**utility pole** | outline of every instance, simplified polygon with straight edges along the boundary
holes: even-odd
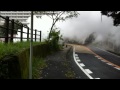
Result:
[[[0,26],[1,24],[1,17],[0,18]],[[0,14],[1,16],[1,11],[0,10]]]
[[[30,54],[29,67],[29,79],[32,79],[32,63],[33,51],[32,43],[33,41],[33,11],[31,11],[31,34],[30,47]]]

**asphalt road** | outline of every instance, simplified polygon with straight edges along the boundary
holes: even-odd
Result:
[[[106,59],[115,64],[120,66],[120,56],[117,56],[113,54],[99,48],[91,46],[87,47],[89,48],[94,52],[105,59]]]
[[[100,56],[106,60],[107,60],[112,63],[118,66],[119,67],[116,67],[107,62],[105,62],[101,59],[97,57],[96,56],[95,54],[85,53],[80,53],[75,51],[75,54],[77,54],[80,60],[79,64],[81,64],[82,69],[94,79],[120,79],[120,67],[119,69],[120,63],[120,57],[118,57],[107,52],[99,49],[95,47],[89,46],[91,47],[87,47],[90,49],[95,53]]]

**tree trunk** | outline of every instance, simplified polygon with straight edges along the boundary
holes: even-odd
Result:
[[[54,26],[57,21],[57,18],[54,23],[54,20],[53,23],[51,27],[48,39],[50,39],[50,35],[52,30]]]
[[[50,35],[54,25],[56,24],[53,23],[50,30],[49,37],[48,39],[50,39]]]

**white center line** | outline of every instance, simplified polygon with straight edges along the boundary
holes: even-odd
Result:
[[[101,79],[99,78],[93,78],[96,79]]]
[[[107,61],[101,60],[102,62],[106,62]]]
[[[88,74],[92,74],[93,72],[88,69],[85,69],[85,70]]]
[[[120,68],[116,67],[113,68],[117,68],[115,69],[120,70]]]
[[[80,60],[76,60],[78,62],[82,62]]]
[[[113,64],[107,63],[108,65],[112,65]]]
[[[85,65],[82,63],[80,63],[80,66],[84,67]]]
[[[99,58],[97,59],[101,59],[103,58]]]
[[[98,57],[100,56],[96,56],[94,57]]]
[[[78,57],[74,57],[78,60],[80,58]]]
[[[75,54],[75,57],[78,57],[78,54]]]

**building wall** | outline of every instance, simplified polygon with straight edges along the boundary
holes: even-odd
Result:
[[[7,16],[11,19],[19,20],[21,23],[26,24],[30,24],[25,21],[30,17],[30,11],[0,11],[0,15],[3,16],[7,17],[5,16]],[[2,19],[1,20],[2,22]]]
[[[30,11],[0,11],[0,15],[6,17],[7,16],[11,19],[19,20],[21,23],[25,24],[29,24],[27,21],[28,18],[30,17],[31,13]],[[4,23],[2,19],[0,17],[0,24]],[[41,15],[40,14],[36,14],[37,17],[41,17]]]

